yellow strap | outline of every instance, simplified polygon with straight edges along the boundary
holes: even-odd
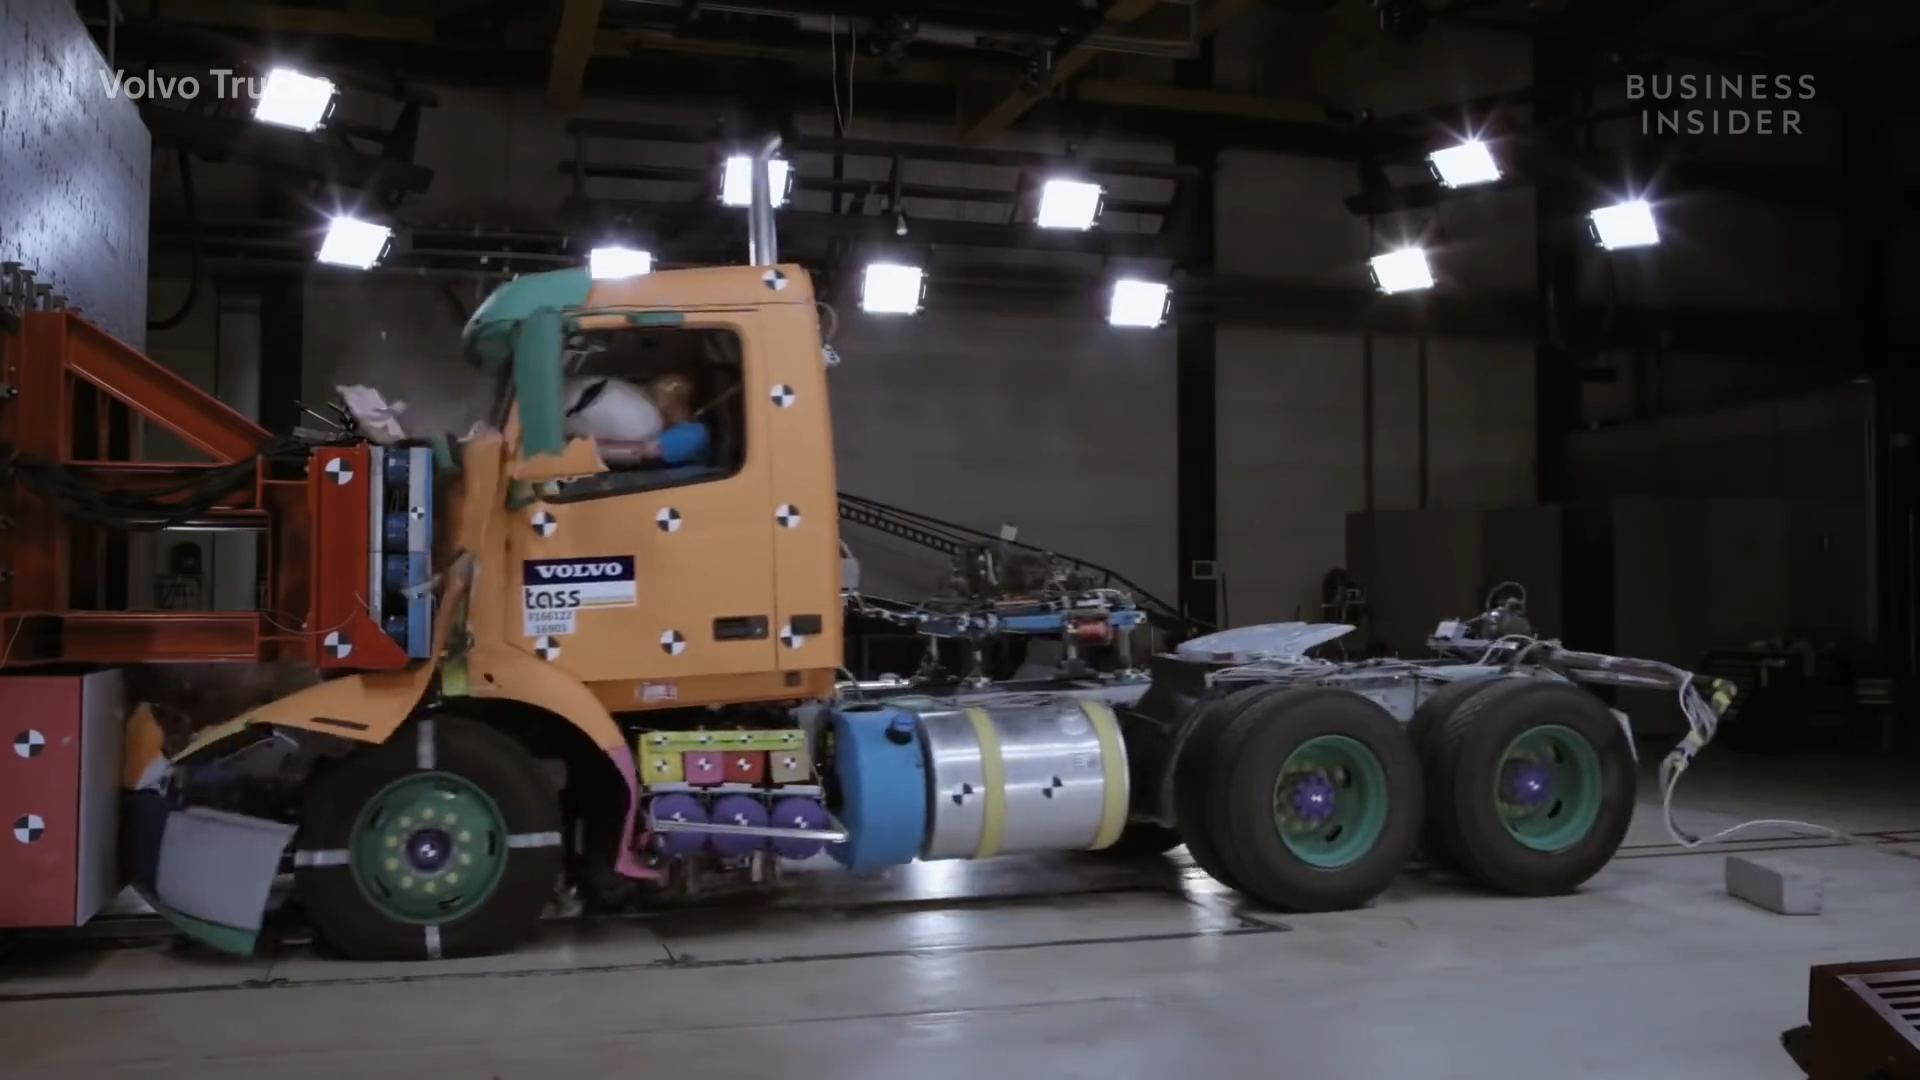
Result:
[[[972,858],[983,859],[998,854],[1002,841],[1005,813],[1005,776],[1002,749],[997,731],[986,710],[980,707],[970,707],[964,711],[975,732],[981,755],[985,802],[979,840]]]
[[[1124,746],[1117,719],[1110,706],[1099,702],[1083,700],[1080,707],[1094,729],[1100,745],[1103,780],[1103,806],[1099,829],[1088,850],[1100,850],[1116,844],[1124,829],[1128,814],[1128,779],[1124,756]]]

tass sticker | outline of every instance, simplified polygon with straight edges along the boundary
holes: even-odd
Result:
[[[523,633],[529,636],[574,634],[577,614],[581,610],[633,606],[637,603],[635,561],[633,556],[532,560],[523,562]]]

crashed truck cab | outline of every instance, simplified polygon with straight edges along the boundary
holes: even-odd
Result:
[[[354,528],[315,528],[332,561],[358,562],[354,572],[316,583],[367,632],[320,670],[316,683],[196,735],[186,747],[162,758],[158,728],[144,711],[132,720],[122,845],[127,874],[146,900],[180,930],[226,951],[250,952],[281,874],[346,861],[348,851],[313,846],[302,793],[355,754],[403,754],[428,769],[437,715],[478,716],[532,753],[563,759],[569,779],[596,793],[601,822],[587,830],[613,872],[632,880],[659,876],[634,856],[640,806],[633,741],[614,716],[652,709],[827,699],[840,657],[840,559],[823,345],[810,280],[798,267],[725,267],[596,282],[582,269],[523,276],[497,289],[470,318],[462,337],[467,357],[499,385],[494,413],[469,432],[394,445],[320,448],[308,466],[322,510],[334,499]],[[708,461],[662,468],[618,468],[614,449],[568,434],[569,391],[601,365],[659,357],[695,367],[700,419],[714,433]],[[560,844],[557,819],[501,838],[517,848]],[[535,586],[583,566],[599,569],[592,589]],[[405,482],[380,462],[411,462]]]

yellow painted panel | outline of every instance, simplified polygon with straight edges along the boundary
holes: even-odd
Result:
[[[682,754],[679,750],[664,751],[649,749],[643,753],[640,781],[645,784],[681,783],[684,779],[684,774]]]
[[[773,304],[798,306],[811,311],[814,299],[810,278],[803,269],[792,264],[779,267],[781,288],[769,288],[766,279],[768,268],[739,266],[690,269],[617,280],[595,281],[586,303],[587,309],[634,308],[689,312],[706,309]]]
[[[775,501],[798,510],[797,524],[775,530],[773,541],[777,598],[775,618],[779,668],[788,671],[839,667],[843,654],[841,617],[838,497],[826,369],[818,342],[821,335],[816,308],[778,308],[762,314],[771,331],[767,366],[773,390],[750,403],[764,414],[766,435],[781,451],[772,464],[772,485]]]
[[[500,644],[477,645],[468,660],[475,696],[503,698],[524,702],[565,718],[590,738],[602,750],[624,749],[626,742],[608,711],[585,686],[520,650]]]
[[[508,631],[525,650],[581,681],[651,680],[764,672],[775,668],[772,628],[776,507],[771,495],[771,462],[779,452],[768,444],[756,412],[747,409],[744,468],[722,480],[572,502],[532,504],[518,511],[506,534],[512,569],[501,585],[509,597]],[[551,567],[573,560],[591,564],[633,559],[633,586],[611,606],[578,608],[568,617],[572,632],[546,635],[528,618],[539,614],[525,585],[526,559]],[[756,312],[714,312],[689,322],[688,327],[732,330],[740,338],[747,400],[766,397],[766,330]],[[757,640],[717,640],[716,620],[769,619],[769,634]]]

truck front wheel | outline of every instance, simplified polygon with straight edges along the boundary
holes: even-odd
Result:
[[[418,719],[383,744],[360,749],[310,782],[304,793],[295,873],[298,895],[321,940],[346,957],[359,960],[413,960],[488,955],[511,950],[531,934],[562,873],[562,820],[558,795],[526,751],[506,735],[461,716],[436,715]]]

